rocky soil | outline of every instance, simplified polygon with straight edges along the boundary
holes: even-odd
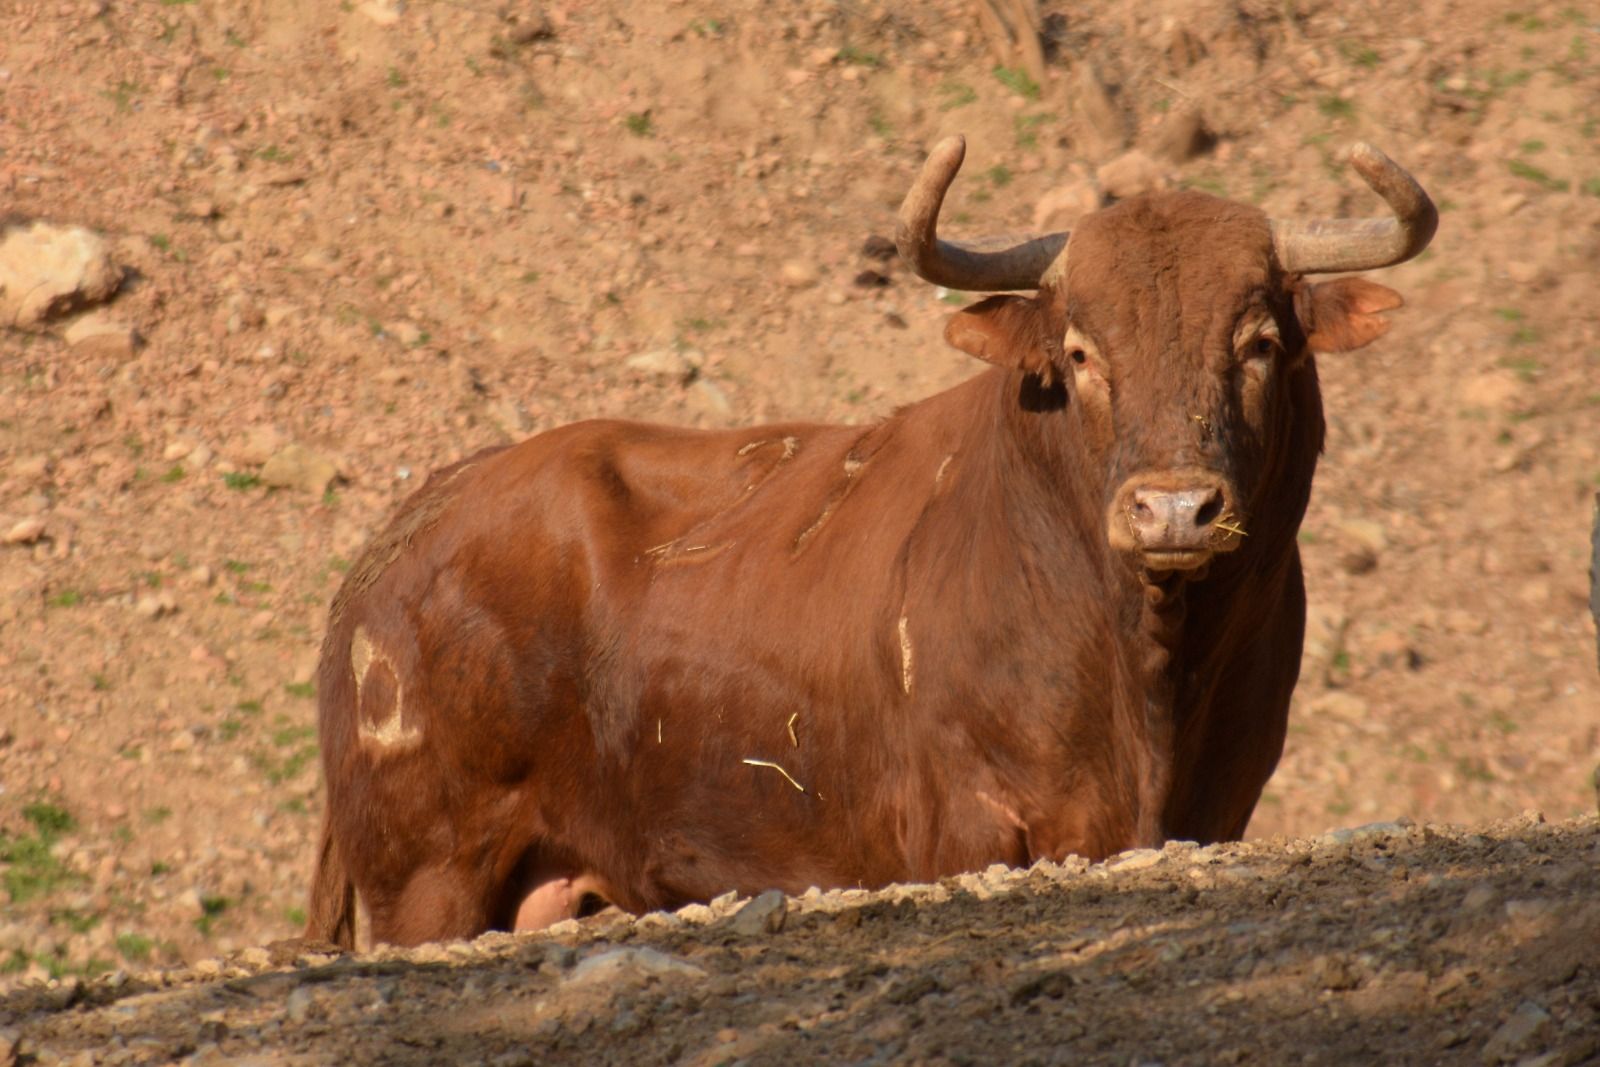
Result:
[[[1101,865],[1043,863],[1022,872],[999,867],[929,885],[719,901],[635,919],[611,914],[562,924],[543,936],[489,934],[477,940],[340,958],[284,943],[153,975],[116,974],[12,993],[3,1003],[20,1024],[0,1033],[0,1048],[33,1063],[555,1064],[1044,1063],[1190,1064],[1378,1062],[1569,1065],[1600,1059],[1600,819],[1550,826],[1530,817],[1473,831],[1381,824],[1302,840],[1128,852]]]
[[[1263,843],[1381,819],[1480,825],[1532,808],[1561,820],[1594,810],[1600,695],[1587,601],[1588,521],[1600,474],[1600,17],[1580,4],[1425,0],[1402,6],[1346,0],[1043,4],[1037,56],[993,42],[971,1],[679,0],[667,4],[280,0],[15,0],[0,6],[0,717],[0,983],[38,1052],[87,1050],[131,1002],[141,1035],[239,996],[223,981],[93,977],[229,956],[297,932],[320,805],[312,675],[328,599],[365,538],[429,469],[480,447],[595,414],[718,427],[788,417],[864,421],[973,373],[972,361],[939,345],[941,318],[967,298],[914,282],[884,250],[896,206],[930,143],[964,131],[969,159],[948,206],[952,234],[1068,225],[1082,211],[1150,187],[1193,185],[1291,216],[1377,210],[1338,153],[1352,139],[1371,139],[1414,171],[1439,200],[1443,224],[1430,252],[1382,277],[1409,299],[1381,343],[1320,363],[1331,431],[1304,534],[1312,629],[1287,749],[1242,850],[1217,862],[1258,872],[1201,907],[1151,890],[1086,898],[1098,875],[1033,874],[1002,898],[862,909],[860,928],[800,910],[769,944],[643,924],[605,932],[707,972],[651,977],[633,1015],[592,1013],[568,974],[596,931],[470,949],[465,962],[340,961],[249,985],[262,1016],[218,1022],[227,1056],[270,1038],[309,1058],[342,1056],[345,1018],[386,1019],[394,992],[419,1029],[383,1022],[372,1049],[401,1058],[430,1012],[461,1034],[531,1034],[547,1017],[504,1001],[507,1023],[463,1014],[464,989],[524,985],[560,1024],[599,1027],[557,1049],[575,1059],[595,1033],[620,1057],[636,1024],[661,1056],[778,1057],[823,1040],[841,1058],[967,1056],[1017,1040],[1041,1056],[1069,1030],[1029,1024],[1080,1012],[1085,1054],[1178,1061],[1282,1051],[1331,1057],[1359,1038],[1424,1059],[1473,1058],[1514,1015],[1542,1036],[1525,1047],[1567,1055],[1568,1022],[1593,1017],[1593,970],[1510,991],[1554,959],[1503,903],[1548,898],[1551,931],[1594,931],[1553,871],[1593,863],[1593,825],[1399,834],[1407,880],[1314,846]],[[1013,1000],[1015,982],[1053,952],[1087,985]],[[1444,922],[1368,945],[1394,893]],[[1474,910],[1426,880],[1491,877],[1500,896]],[[1311,959],[1355,959],[1351,988],[1311,989]],[[923,918],[984,966],[949,973]],[[1280,871],[1299,875],[1293,908],[1263,907]],[[743,990],[743,967],[815,999]],[[268,1033],[294,989],[317,1010]],[[931,992],[887,999],[917,975]],[[1435,993],[1455,965],[1478,973]],[[179,1057],[156,1038],[137,1057]]]

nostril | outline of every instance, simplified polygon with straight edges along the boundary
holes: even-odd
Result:
[[[1223,511],[1224,502],[1222,493],[1218,490],[1211,490],[1207,496],[1203,498],[1195,514],[1195,527],[1202,528],[1208,526],[1219,518]]]
[[[1140,500],[1135,500],[1131,507],[1131,513],[1134,520],[1141,523],[1147,523],[1154,520],[1154,512],[1147,502]]]

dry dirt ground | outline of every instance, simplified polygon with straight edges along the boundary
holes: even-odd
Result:
[[[1383,146],[1433,190],[1443,221],[1430,252],[1383,277],[1410,301],[1380,344],[1320,363],[1331,433],[1304,533],[1312,625],[1287,751],[1250,830],[1258,839],[1391,819],[1480,825],[1531,808],[1561,820],[1594,808],[1600,728],[1594,630],[1586,612],[1589,506],[1600,478],[1600,14],[1583,4],[1439,1],[1044,3],[1042,77],[993,51],[967,0],[910,5],[832,0],[550,4],[292,0],[0,1],[0,218],[81,225],[105,235],[126,279],[99,320],[124,329],[66,343],[66,322],[0,331],[0,951],[0,985],[31,1005],[41,982],[223,956],[297,931],[320,802],[311,678],[327,601],[366,536],[432,466],[570,420],[602,414],[717,427],[785,417],[866,420],[974,373],[972,362],[938,343],[941,318],[965,298],[918,283],[875,248],[928,145],[948,131],[968,134],[968,162],[947,208],[952,233],[1062,225],[1107,196],[1163,184],[1203,187],[1287,215],[1377,211],[1338,151],[1359,137]],[[811,943],[787,926],[773,982],[845,981],[847,996],[887,998],[902,964],[947,985],[950,1007],[904,1008],[910,1035],[869,1036],[893,1011],[846,1011],[825,1028],[839,1056],[907,1055],[925,1014],[953,1053],[995,1048],[983,1005],[1032,1042],[1034,1008],[1106,1014],[1119,1042],[1141,1022],[1112,991],[1142,989],[1166,971],[1087,974],[1093,994],[1007,999],[1033,954],[1117,928],[1187,930],[1170,964],[1202,985],[1151,1006],[1192,1044],[1149,1044],[1151,1058],[1222,1057],[1232,992],[1253,998],[1253,956],[1233,957],[1228,924],[1296,920],[1257,913],[1259,898],[1296,853],[1245,852],[1262,882],[1206,921],[1145,891],[1087,912],[1049,876],[1029,876],[1017,907],[919,903]],[[1556,902],[1593,875],[1594,825],[1500,833],[1481,847],[1509,901],[1544,877]],[[1325,921],[1283,933],[1314,954],[1318,937],[1361,954],[1380,903],[1368,860],[1315,853]],[[1502,993],[1524,962],[1460,915],[1459,901],[1405,886],[1443,924],[1407,927],[1424,957],[1437,940]],[[1282,1047],[1332,1054],[1331,1027],[1378,1025],[1348,998],[1303,993]],[[924,914],[932,927],[974,928],[994,969],[949,979],[919,947]],[[554,987],[528,960],[561,960],[560,939],[494,948],[477,982]],[[1485,991],[1460,1046],[1416,1045],[1416,1059],[1455,1058],[1518,1005]],[[448,987],[453,970],[386,963],[374,988]],[[765,993],[714,997],[740,1035],[762,1023]],[[1417,867],[1450,880],[1459,862],[1411,831]],[[224,987],[183,986],[170,1003],[191,1017]],[[1535,862],[1545,848],[1588,873],[1557,882]],[[656,1005],[687,1027],[706,991]],[[793,1034],[750,1047],[755,1059],[796,1054]],[[738,952],[695,964],[732,981]],[[1453,1011],[1430,984],[1414,1016]],[[1575,977],[1591,1015],[1597,974],[1591,962]],[[73,1048],[72,1022],[70,1012],[40,1026]],[[677,954],[681,934],[627,934]],[[635,1033],[607,1015],[618,1058]],[[1546,1037],[1568,1032],[1552,993]]]

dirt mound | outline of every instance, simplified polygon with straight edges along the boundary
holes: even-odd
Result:
[[[947,209],[953,234],[1069,223],[1074,213],[1150,185],[1192,185],[1288,214],[1370,213],[1377,204],[1340,161],[1340,146],[1365,137],[1415,171],[1440,200],[1442,229],[1427,255],[1384,276],[1410,303],[1378,346],[1321,363],[1331,434],[1303,537],[1313,625],[1287,751],[1251,832],[1305,834],[1380,817],[1480,822],[1532,807],[1563,817],[1591,808],[1600,729],[1586,585],[1588,503],[1600,478],[1600,314],[1591,292],[1600,249],[1600,32],[1578,6],[1425,1],[1381,11],[1334,1],[1044,5],[1042,79],[991,55],[972,3],[733,2],[509,4],[18,1],[0,11],[0,193],[7,222],[42,219],[101,232],[123,284],[95,318],[0,333],[0,862],[9,903],[0,926],[0,968],[9,984],[212,956],[296,932],[320,802],[311,678],[329,598],[363,541],[427,470],[480,448],[585,416],[608,415],[718,426],[782,417],[864,420],[974,373],[973,362],[937,344],[942,317],[965,298],[913,282],[882,248],[899,198],[936,137],[965,131],[970,160]]]
[[[487,935],[477,940],[333,959],[284,944],[161,974],[123,974],[12,994],[3,1005],[21,1024],[0,1038],[32,1062],[355,1063],[854,1063],[1342,1063],[1371,1061],[1578,1064],[1600,1055],[1600,825],[1593,818],[1550,827],[1528,819],[1477,831],[1382,824],[1289,842],[1131,851],[1100,865],[1042,863],[1024,872],[999,868],[923,886],[722,900],[635,919],[603,915],[535,936]]]

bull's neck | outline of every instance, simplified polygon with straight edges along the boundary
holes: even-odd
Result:
[[[1006,535],[1033,570],[1026,578],[1042,595],[1036,598],[1043,616],[1089,620],[1114,640],[1085,642],[1042,619],[1041,634],[1055,635],[1057,649],[1083,657],[1078,669],[1093,678],[1105,678],[1103,704],[1077,693],[1070,714],[1097,714],[1109,717],[1114,748],[1106,769],[1130,819],[1112,848],[1158,846],[1165,838],[1162,820],[1172,782],[1180,678],[1187,661],[1189,589],[1181,580],[1153,587],[1109,547],[1104,529],[1105,493],[1101,477],[1076,435],[1076,421],[1067,409],[1028,410],[1018,402],[1020,382],[1015,376],[997,390],[1000,432],[994,435],[994,483],[1005,493]]]

